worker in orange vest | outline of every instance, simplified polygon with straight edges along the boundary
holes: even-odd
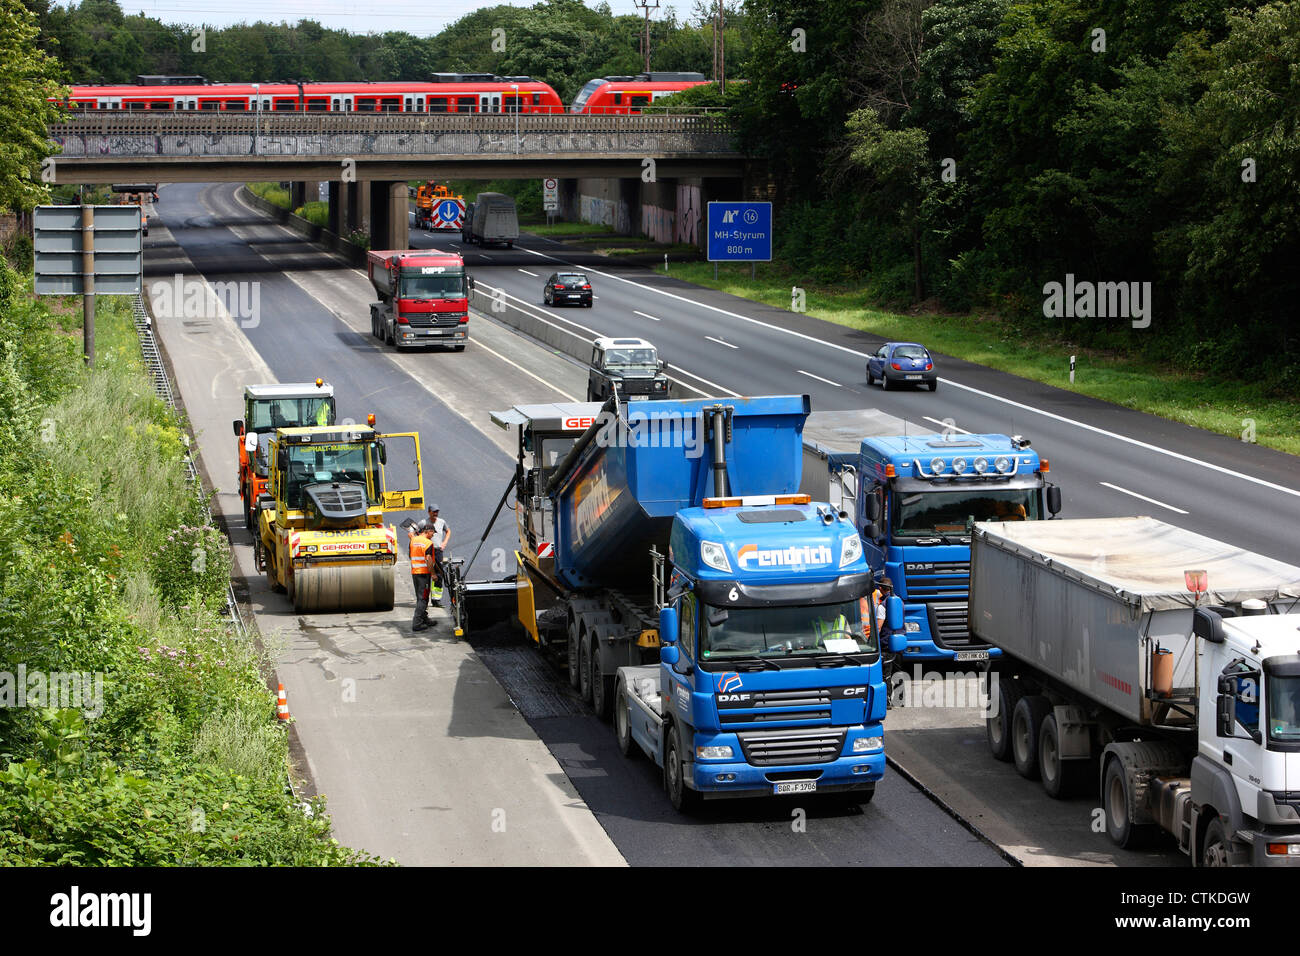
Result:
[[[432,626],[428,613],[428,603],[430,594],[433,542],[429,532],[421,530],[411,535],[410,542],[410,558],[412,578],[415,595],[415,609],[412,624],[412,630],[418,632]]]

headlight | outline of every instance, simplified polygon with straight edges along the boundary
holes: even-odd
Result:
[[[731,746],[702,746],[696,748],[696,754],[698,759],[729,759],[733,757],[733,750]]]
[[[878,736],[873,737],[860,737],[854,740],[852,750],[853,753],[859,753],[882,749],[883,747],[883,738]]]
[[[977,457],[974,461],[973,466],[976,473],[982,475],[988,471],[988,460],[983,457]]]
[[[994,463],[995,470],[1000,474],[1005,474],[1011,469],[1012,465],[1011,460],[1006,456],[999,456]]]
[[[708,566],[717,570],[728,573],[732,571],[724,546],[718,543],[702,540],[700,544],[701,559]]]
[[[856,533],[846,537],[843,541],[839,566],[842,568],[858,560],[862,554],[862,548],[861,541]]]
[[[966,471],[967,465],[967,461],[964,457],[959,457],[954,459],[952,464],[953,470],[956,474],[961,475]]]
[[[904,629],[906,633],[919,633],[920,629],[920,625],[919,622],[913,621],[905,621]]]
[[[945,463],[943,459],[935,456],[930,463],[930,468],[932,473],[939,474],[944,471]]]

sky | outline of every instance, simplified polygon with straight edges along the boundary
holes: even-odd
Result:
[[[223,27],[242,22],[296,22],[303,18],[315,20],[326,27],[360,33],[399,30],[422,36],[436,34],[449,24],[477,9],[499,5],[532,6],[537,0],[370,0],[364,3],[357,0],[119,0],[119,6],[129,15],[140,13],[165,22]],[[614,14],[642,14],[631,0],[606,0]],[[689,1],[677,0],[677,8],[689,7]],[[660,0],[659,16],[669,3]],[[588,6],[595,7],[600,0],[586,0]],[[652,19],[656,15],[651,1]]]

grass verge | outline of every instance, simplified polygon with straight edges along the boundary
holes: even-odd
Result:
[[[1026,378],[1246,441],[1251,441],[1292,454],[1300,454],[1300,402],[1270,397],[1259,381],[1224,381],[1187,373],[1133,355],[1084,349],[1046,332],[1016,328],[997,318],[974,315],[906,314],[876,309],[866,304],[867,295],[863,287],[804,287],[806,314],[890,339],[918,341],[939,352]],[[722,263],[715,281],[713,263],[672,263],[669,274],[684,281],[790,310],[794,283],[778,264],[758,263],[756,279],[751,280],[749,264]],[[1074,385],[1069,382],[1069,355],[1077,355]]]
[[[291,199],[289,191],[278,183],[268,182],[255,182],[246,184],[249,190],[258,196],[270,202],[287,210],[290,209]]]
[[[374,862],[332,841],[322,802],[300,807],[286,788],[288,742],[263,676],[271,662],[252,639],[232,632],[222,614],[230,567],[229,546],[185,476],[183,423],[154,394],[139,357],[128,298],[102,295],[96,303],[97,362],[91,371],[81,361],[80,308],[76,300],[32,299],[29,282],[0,262],[0,447],[22,449],[0,458],[0,777],[0,865],[324,865]]]

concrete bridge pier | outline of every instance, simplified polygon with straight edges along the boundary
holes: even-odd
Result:
[[[314,181],[292,181],[290,185],[290,193],[291,211],[295,211],[308,202],[319,201],[319,183]]]
[[[370,186],[370,232],[372,249],[406,249],[410,248],[408,187],[405,181],[375,181]]]

